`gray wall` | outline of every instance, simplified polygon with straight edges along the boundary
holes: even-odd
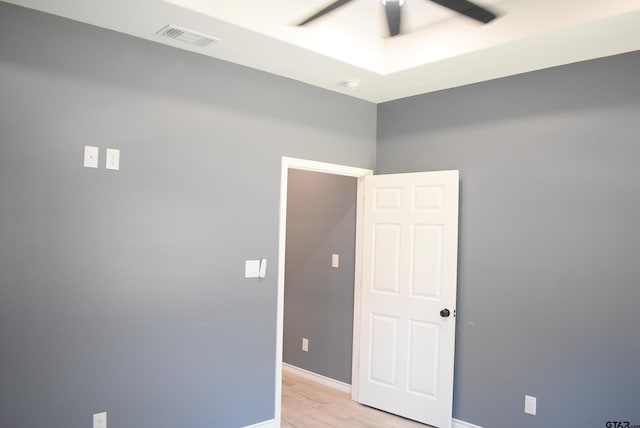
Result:
[[[0,426],[8,428],[79,428],[91,426],[91,413],[108,410],[110,427],[202,428],[243,426],[273,418],[278,217],[281,155],[372,168],[375,161],[375,105],[260,72],[0,2]],[[264,257],[270,260],[266,280],[244,280],[244,260]],[[99,170],[82,168],[83,145],[101,147]],[[121,149],[121,171],[106,171],[103,167],[105,147]]]
[[[537,72],[382,104],[378,111],[377,173],[459,169],[461,174],[457,348],[454,417],[488,428],[581,427],[603,427],[608,420],[626,420],[640,425],[640,257],[640,167],[640,52]],[[523,414],[524,394],[538,397],[538,416]]]
[[[287,203],[287,223],[283,362],[350,384],[351,378],[354,291],[356,205],[357,178],[291,169],[289,173]],[[331,268],[331,256],[339,253],[339,268]],[[302,352],[302,337],[309,339],[309,352]]]

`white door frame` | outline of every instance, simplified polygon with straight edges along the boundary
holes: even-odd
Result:
[[[288,175],[289,169],[296,169],[354,177],[358,178],[357,187],[357,198],[356,211],[357,215],[354,299],[354,318],[359,318],[359,303],[360,293],[359,286],[360,282],[361,244],[361,219],[363,203],[363,191],[364,176],[373,175],[373,170],[359,168],[307,160],[287,157],[282,157],[280,199],[278,261],[276,339],[275,378],[275,391],[274,416],[275,428],[281,428],[281,416],[283,333],[284,291],[285,279],[285,264],[287,208]],[[359,323],[354,322],[354,352],[352,363],[356,370],[352,370],[352,397],[357,397],[356,377],[358,356],[356,352],[357,347],[355,343],[358,337]]]

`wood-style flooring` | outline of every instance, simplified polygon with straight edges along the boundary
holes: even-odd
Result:
[[[429,426],[365,406],[351,400],[350,395],[332,388],[307,379],[283,369],[282,400],[282,411],[281,428],[425,428]]]

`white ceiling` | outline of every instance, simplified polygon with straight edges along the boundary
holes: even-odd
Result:
[[[10,0],[9,2],[254,68],[376,103],[553,66],[626,52],[640,50],[640,0],[477,0],[478,4],[497,12],[501,16],[485,26],[425,0],[406,0],[403,9],[403,34],[393,38],[386,38],[386,22],[380,0],[357,0],[304,27],[294,25],[334,0],[111,0],[99,2],[83,0]],[[167,23],[222,39],[216,43],[200,48],[175,40],[160,37],[156,33]],[[348,89],[340,83],[353,78],[361,83],[357,89]]]

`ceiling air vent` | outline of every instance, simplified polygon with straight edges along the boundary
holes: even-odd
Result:
[[[210,44],[221,40],[220,39],[171,25],[167,25],[157,32],[156,34],[169,38],[181,41],[195,46],[202,47],[208,46]]]

